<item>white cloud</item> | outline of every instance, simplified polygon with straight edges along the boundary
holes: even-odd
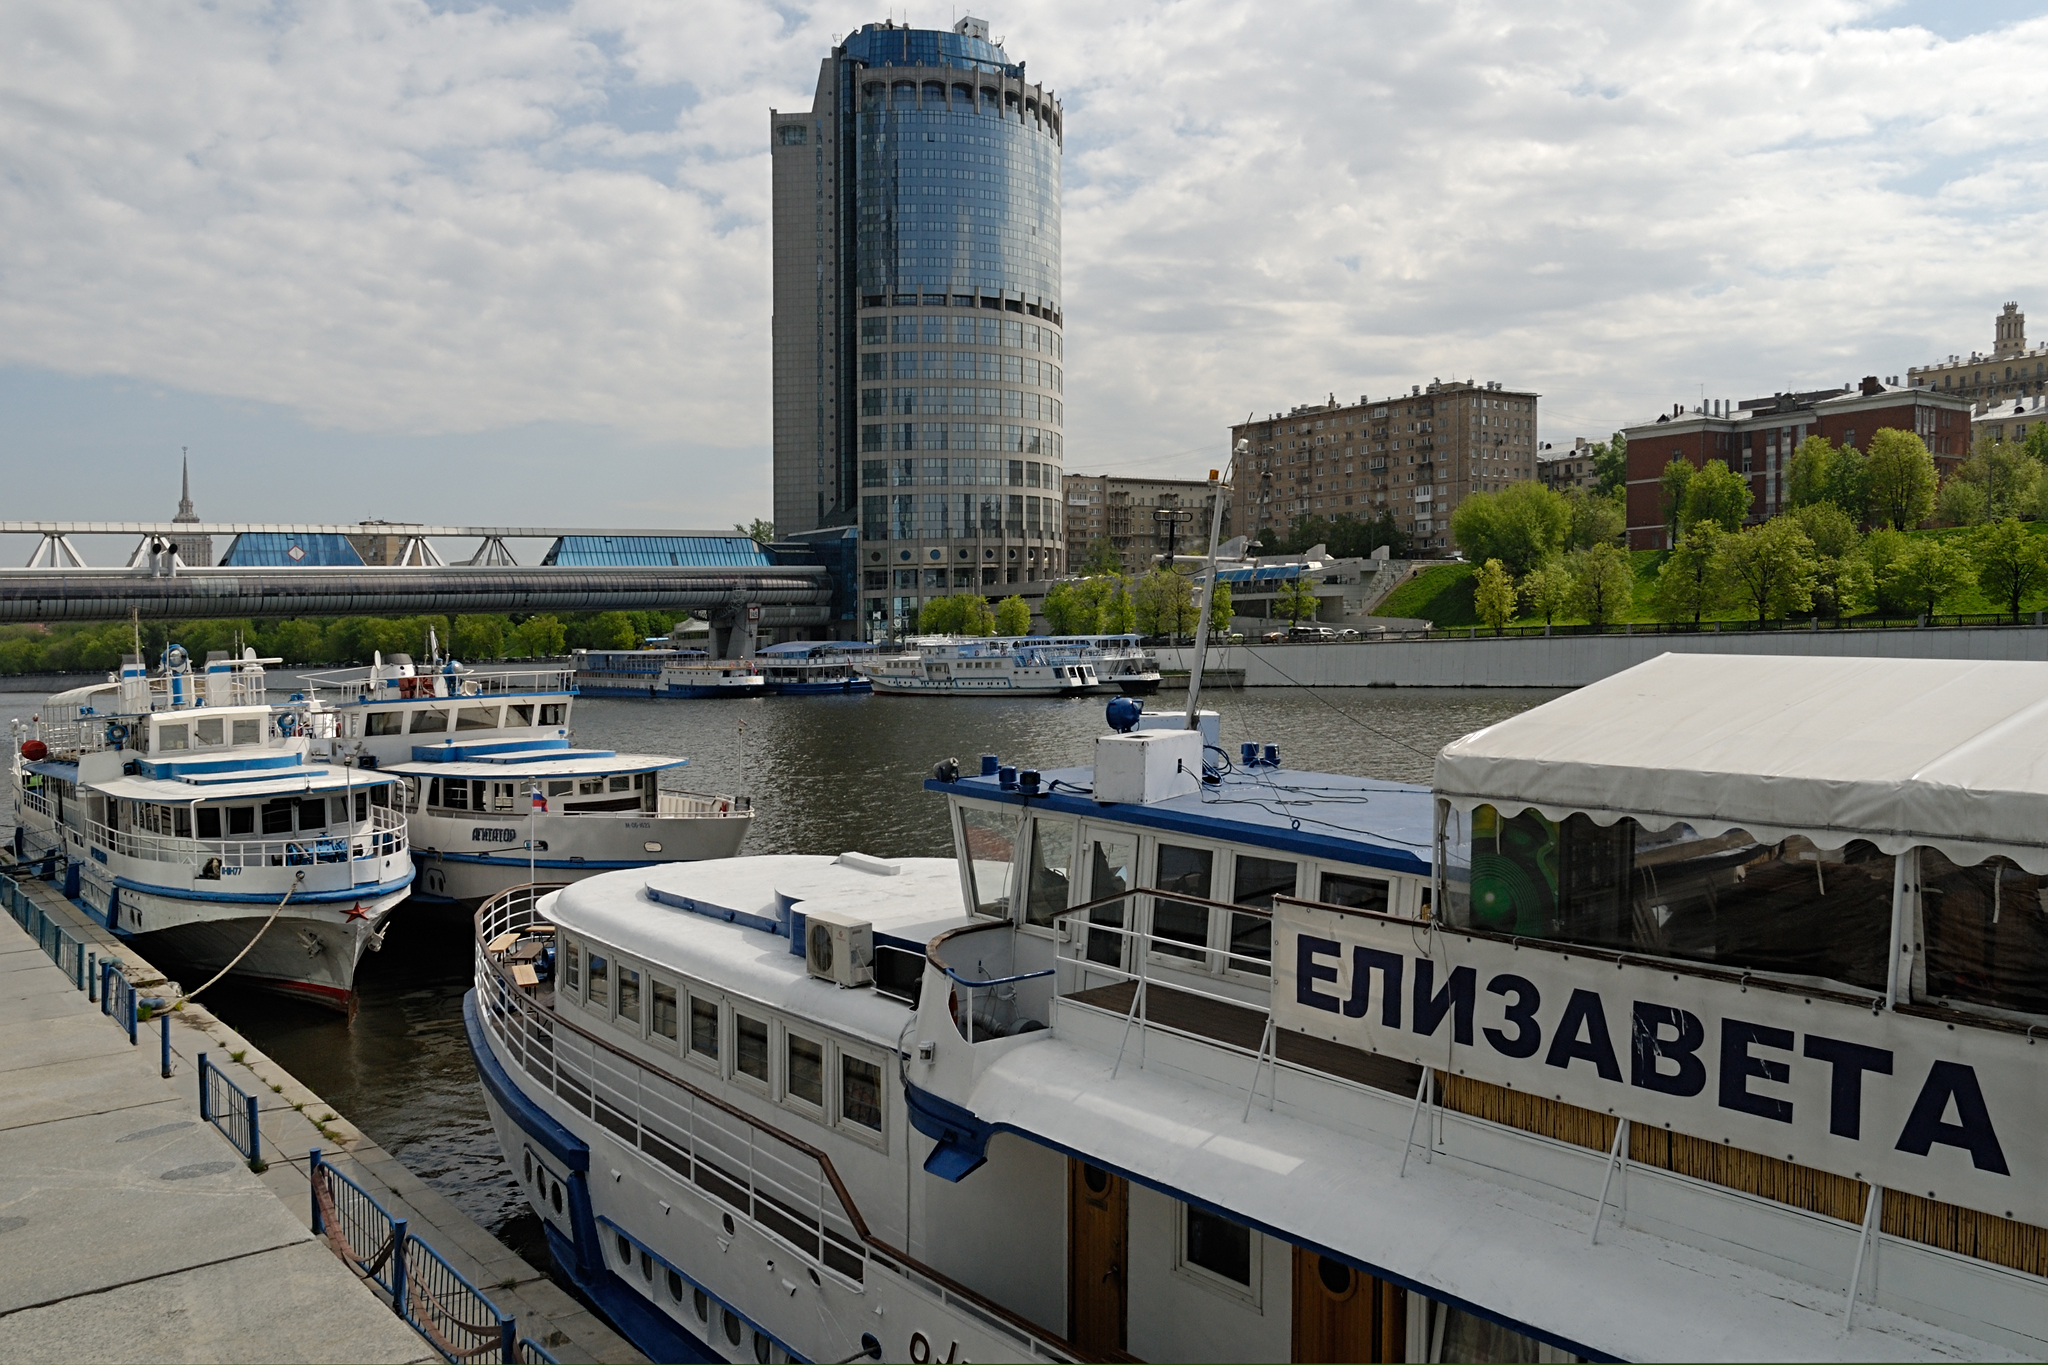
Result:
[[[1989,342],[1989,312],[2041,279],[2045,19],[1942,37],[1847,0],[1531,7],[1502,3],[1111,6],[1047,0],[991,19],[1067,105],[1068,467],[1200,465],[1242,413],[1463,374],[1532,385],[1546,393],[1546,436],[1597,435],[1682,396],[1750,394],[1882,372]],[[627,444],[717,449],[666,471],[679,482],[702,477],[735,516],[765,507],[769,328],[766,109],[806,107],[831,36],[879,15],[763,4],[594,0],[518,9],[363,0],[194,6],[5,0],[0,28],[0,365],[128,380],[267,405],[368,441],[539,426],[615,432]]]

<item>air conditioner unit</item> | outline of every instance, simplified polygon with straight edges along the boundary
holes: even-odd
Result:
[[[807,969],[810,976],[846,987],[872,984],[874,954],[871,922],[823,910],[806,910],[805,953]]]

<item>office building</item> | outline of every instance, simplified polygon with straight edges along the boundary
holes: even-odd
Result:
[[[1994,345],[1988,353],[1972,352],[1968,356],[1952,355],[1933,365],[1908,368],[1908,388],[1926,388],[1988,404],[2048,393],[2048,346],[2027,347],[2025,335],[2025,315],[2018,310],[2017,302],[2007,302],[1994,321]]]
[[[1065,522],[1069,553],[1076,566],[1097,538],[1107,539],[1119,553],[1124,573],[1133,573],[1161,563],[1169,552],[1185,555],[1206,554],[1215,499],[1207,480],[1148,479],[1106,475],[1069,474],[1065,476]],[[1223,540],[1233,536],[1231,493],[1224,489]]]
[[[210,567],[213,563],[211,539],[209,535],[193,533],[174,533],[171,539],[178,559],[190,567]],[[190,493],[189,472],[189,457],[181,451],[181,494],[177,513],[172,519],[174,525],[200,525]]]
[[[1236,481],[1241,529],[1267,539],[1304,517],[1376,519],[1388,514],[1418,549],[1450,549],[1450,513],[1470,493],[1495,491],[1536,476],[1539,395],[1490,382],[1437,380],[1412,387],[1409,395],[1341,404],[1332,394],[1324,404],[1303,405],[1265,419],[1231,427],[1231,448],[1241,439],[1251,443],[1251,464]]]
[[[989,37],[985,21],[965,17],[948,32],[868,23],[825,57],[810,111],[770,113],[773,178],[773,337],[775,525],[779,537],[848,526],[857,529],[866,631],[905,628],[926,598],[964,591],[1028,593],[1064,568],[1061,486],[1064,350],[1060,266],[1061,104]]]

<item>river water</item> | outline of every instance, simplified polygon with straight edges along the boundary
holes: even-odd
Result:
[[[971,773],[986,752],[1022,767],[1048,768],[1088,764],[1094,737],[1106,732],[1102,700],[931,699],[867,696],[685,701],[582,699],[574,705],[574,741],[581,746],[690,757],[679,784],[690,790],[750,794],[759,813],[743,853],[836,853],[853,849],[890,856],[951,856],[944,801],[919,786],[937,761],[954,756]],[[548,1268],[544,1239],[496,1145],[463,1036],[460,1002],[470,982],[471,946],[465,916],[403,904],[392,918],[386,946],[358,970],[359,1011],[352,1023],[320,1009],[221,984],[209,992],[210,1007],[432,1186],[538,1267]],[[1279,690],[1213,691],[1204,700],[1219,713],[1226,752],[1246,741],[1278,744],[1284,766],[1425,783],[1441,745],[1558,695],[1536,690]],[[0,718],[32,711],[35,698],[3,696]],[[1150,704],[1160,710],[1184,704],[1184,694],[1164,693]]]

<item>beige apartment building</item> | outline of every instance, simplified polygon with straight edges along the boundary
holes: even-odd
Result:
[[[1241,439],[1251,443],[1251,467],[1236,480],[1242,529],[1262,535],[1282,533],[1302,516],[1377,518],[1388,514],[1418,549],[1450,550],[1449,519],[1456,506],[1471,493],[1496,491],[1536,476],[1539,395],[1492,382],[1435,380],[1404,395],[1342,404],[1335,397],[1231,428],[1231,448]]]
[[[2025,336],[2025,315],[2019,311],[2016,302],[2008,302],[1994,321],[1994,345],[1989,353],[1972,352],[1969,356],[1953,355],[1933,365],[1912,367],[1907,371],[1908,387],[1933,389],[1986,405],[2048,392],[2048,346],[2027,347]]]
[[[1119,552],[1125,573],[1141,571],[1149,564],[1158,564],[1169,551],[1169,526],[1172,551],[1177,554],[1206,554],[1214,501],[1206,479],[1134,478],[1110,475],[1067,474],[1064,481],[1066,534],[1069,556],[1078,561],[1096,538],[1107,538]],[[1223,539],[1232,537],[1232,502],[1229,490],[1224,490]]]
[[[1574,488],[1582,488],[1590,491],[1597,488],[1599,479],[1595,464],[1594,443],[1583,437],[1577,437],[1569,449],[1554,449],[1547,445],[1540,448],[1537,457],[1537,478],[1545,486],[1561,493]]]

